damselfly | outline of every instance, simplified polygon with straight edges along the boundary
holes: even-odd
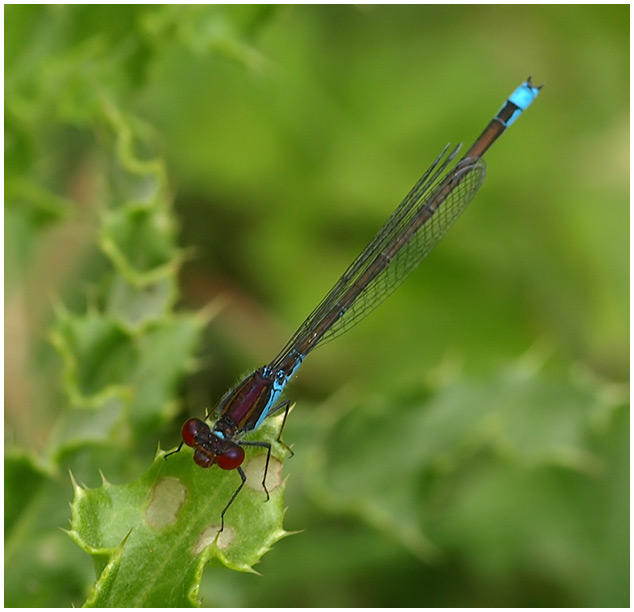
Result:
[[[182,426],[182,443],[167,456],[180,451],[184,443],[194,449],[193,459],[197,465],[207,468],[215,464],[226,470],[236,469],[241,479],[240,484],[222,511],[220,532],[224,527],[224,516],[246,483],[246,476],[241,466],[245,457],[244,446],[256,446],[268,449],[262,486],[269,500],[265,482],[271,453],[271,445],[266,442],[241,440],[244,434],[256,429],[268,417],[284,410],[284,424],[289,408],[289,401],[277,402],[282,392],[307,355],[319,345],[345,332],[384,300],[433,249],[474,197],[485,177],[485,164],[481,156],[534,100],[541,87],[533,85],[530,77],[515,90],[470,149],[453,165],[461,146],[452,149],[447,145],[374,237],[312,313],[308,317],[273,361],[257,369],[224,396],[214,412],[215,422],[211,427],[203,420],[191,418]]]

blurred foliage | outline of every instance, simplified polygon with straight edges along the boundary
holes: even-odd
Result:
[[[5,604],[17,606],[66,606],[84,601],[96,577],[83,552],[58,527],[68,527],[73,489],[67,470],[91,488],[101,485],[99,470],[123,492],[144,481],[160,439],[164,448],[176,443],[180,411],[200,415],[245,371],[269,361],[447,142],[472,142],[512,90],[528,75],[545,86],[537,101],[487,154],[488,178],[471,207],[430,258],[388,302],[349,334],[311,355],[288,394],[298,402],[284,432],[296,455],[287,465],[286,528],[304,532],[279,542],[257,567],[264,578],[208,566],[199,594],[206,606],[624,606],[629,604],[628,214],[629,6],[357,6],[15,5],[5,7],[5,348]]]

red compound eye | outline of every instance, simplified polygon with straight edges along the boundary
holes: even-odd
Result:
[[[223,454],[216,456],[216,462],[219,467],[225,470],[230,470],[238,468],[243,463],[245,456],[245,452],[243,448],[233,443]]]
[[[201,435],[201,434],[209,432],[209,426],[202,420],[195,418],[191,418],[186,421],[182,427],[181,434],[185,444],[191,447],[195,447],[199,445],[198,441]]]

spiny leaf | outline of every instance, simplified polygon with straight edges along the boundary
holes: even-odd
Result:
[[[236,471],[224,472],[218,468],[203,470],[193,463],[190,450],[186,449],[166,459],[164,452],[159,451],[152,466],[138,481],[120,485],[113,485],[105,479],[102,487],[87,490],[75,484],[75,499],[72,505],[71,537],[85,550],[95,557],[102,571],[87,602],[88,606],[177,607],[198,605],[196,598],[204,566],[214,558],[233,570],[249,572],[273,544],[288,534],[282,527],[284,482],[281,477],[281,462],[272,456],[266,481],[271,500],[267,501],[261,484],[265,453],[249,449],[244,467],[248,482],[226,514],[224,531],[218,534],[221,512],[240,482]],[[285,452],[274,440],[280,421],[277,417],[259,428],[257,439],[272,441],[278,456]]]

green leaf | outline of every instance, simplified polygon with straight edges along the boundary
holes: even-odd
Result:
[[[83,601],[85,588],[92,572],[77,548],[61,530],[59,526],[68,525],[68,505],[72,498],[67,474],[59,475],[50,472],[23,452],[10,452],[4,463],[5,491],[5,575],[4,602],[7,607],[50,607],[51,602],[66,606]]]
[[[417,555],[428,559],[437,552],[428,531],[448,494],[460,495],[463,481],[482,457],[492,457],[488,470],[495,472],[497,463],[503,470],[514,469],[526,475],[553,468],[591,479],[602,473],[603,462],[588,444],[594,432],[614,418],[615,410],[625,395],[610,393],[597,381],[576,376],[563,380],[550,380],[537,369],[521,361],[515,368],[502,371],[497,378],[481,382],[457,381],[432,393],[401,398],[384,398],[354,409],[354,403],[341,398],[339,417],[316,415],[313,431],[317,432],[308,464],[314,470],[310,478],[316,498],[327,507],[354,514],[397,538]]]
[[[70,535],[85,551],[93,555],[100,575],[85,605],[95,607],[178,607],[198,605],[197,594],[204,566],[214,559],[235,570],[252,573],[253,566],[273,544],[288,534],[282,527],[284,482],[281,477],[281,463],[277,458],[286,452],[274,439],[282,420],[278,416],[259,428],[257,439],[272,442],[275,452],[271,459],[267,476],[268,503],[262,485],[265,451],[248,449],[244,468],[247,478],[245,486],[226,513],[224,530],[218,534],[221,513],[240,483],[237,471],[224,472],[216,467],[206,470],[194,465],[189,448],[167,458],[163,451],[158,452],[153,465],[138,481],[120,485],[111,484],[105,478],[102,487],[87,490],[76,484]]]

